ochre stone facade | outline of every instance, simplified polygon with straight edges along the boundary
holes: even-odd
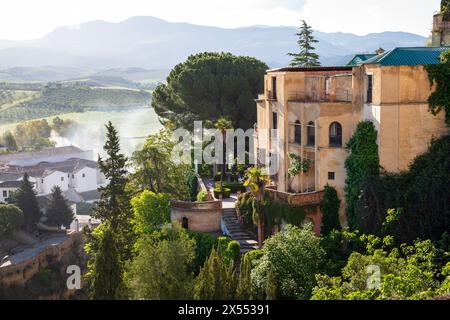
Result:
[[[219,232],[221,229],[222,205],[222,201],[196,202],[191,202],[177,201],[173,200],[171,203],[171,221],[173,222],[177,221],[184,227],[189,230],[199,232]]]

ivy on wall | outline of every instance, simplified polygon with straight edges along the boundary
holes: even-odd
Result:
[[[357,229],[359,223],[359,219],[355,214],[355,206],[361,193],[361,187],[363,182],[367,177],[376,176],[379,174],[379,161],[377,139],[377,132],[373,123],[369,121],[363,121],[358,124],[355,132],[349,141],[347,147],[351,153],[347,158],[345,162],[345,167],[347,172],[347,176],[345,190],[346,195],[345,195],[347,207],[346,210],[348,220],[348,224],[351,230]]]
[[[450,49],[441,54],[441,60],[438,64],[426,66],[431,86],[436,85],[436,90],[432,93],[428,99],[429,109],[432,114],[436,115],[443,110],[445,111],[445,119],[447,126],[450,126]]]
[[[321,204],[322,220],[322,224],[321,233],[325,236],[330,234],[332,230],[340,230],[341,228],[339,219],[339,215],[340,201],[336,190],[334,187],[327,185],[324,191],[324,198]]]

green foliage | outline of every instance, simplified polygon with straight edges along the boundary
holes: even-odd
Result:
[[[342,299],[346,300],[361,299],[403,300],[408,299],[430,299],[439,294],[440,284],[436,280],[441,271],[436,268],[437,251],[430,240],[416,241],[413,246],[402,245],[399,249],[395,248],[388,252],[381,249],[376,249],[371,254],[352,253],[346,265],[342,270],[342,277],[333,278],[321,275],[317,276],[318,285],[314,289],[312,299],[317,300]]]
[[[51,195],[46,214],[47,219],[46,224],[50,226],[55,226],[59,228],[62,225],[69,228],[75,217],[75,216],[66,198],[63,196],[61,188],[59,186],[55,186],[52,190]]]
[[[341,228],[339,217],[339,213],[340,201],[338,197],[337,192],[335,188],[328,185],[326,185],[325,188],[324,198],[320,206],[323,217],[322,218],[322,222],[321,233],[325,236],[329,234],[333,230],[340,230]]]
[[[26,172],[23,177],[22,183],[15,196],[17,201],[17,205],[22,211],[24,216],[23,223],[25,228],[30,231],[34,229],[37,222],[39,222],[41,215],[36,196],[36,192],[34,191],[33,186],[29,180],[29,176]]]
[[[237,193],[238,191],[243,192],[247,191],[246,190],[246,187],[243,186],[243,183],[239,182],[223,182],[223,187],[231,190],[232,193]],[[218,188],[220,188],[220,183],[215,183],[215,187]]]
[[[195,278],[194,293],[194,300],[231,300],[236,297],[237,279],[233,266],[230,264],[226,264],[215,249],[213,249],[203,268],[201,268],[199,275]]]
[[[195,201],[197,194],[199,184],[198,181],[197,174],[193,171],[192,171],[188,173],[187,179],[187,183],[191,200],[191,201]]]
[[[23,214],[21,210],[17,206],[13,205],[4,205],[0,204],[0,237],[8,235],[18,229],[19,229],[23,222]]]
[[[225,199],[230,198],[231,194],[231,190],[232,189],[223,187],[222,189],[218,188],[215,188],[214,191],[214,195],[216,199],[219,199],[221,195],[223,199]]]
[[[269,199],[271,198],[266,197],[260,205],[260,207],[265,219],[267,229],[270,230],[275,226],[280,226],[284,223],[289,224],[296,226],[301,226],[305,219],[306,215],[305,208],[304,206],[294,205],[287,203],[283,201],[276,201]]]
[[[131,204],[133,211],[133,222],[134,230],[137,234],[150,233],[160,226],[170,222],[170,197],[168,194],[160,193],[155,193],[148,190],[145,190],[131,199]]]
[[[84,202],[80,202],[82,203],[78,203],[76,207],[77,213],[77,215],[91,215],[93,208],[94,210],[94,205],[90,203]]]
[[[235,204],[236,209],[238,214],[241,218],[244,224],[244,225],[248,227],[253,225],[253,208],[254,196],[252,192],[246,192],[239,195]]]
[[[371,177],[379,174],[379,161],[377,139],[377,132],[372,122],[368,121],[365,121],[358,124],[355,132],[349,141],[347,146],[351,152],[345,162],[345,167],[347,172],[347,176],[345,189],[346,195],[345,194],[347,208],[346,209],[349,227],[353,230],[358,227],[360,219],[355,213],[355,205],[361,193],[361,187],[364,180]]]
[[[238,57],[228,53],[202,53],[189,56],[186,61],[175,66],[167,78],[167,84],[160,84],[153,92],[152,106],[165,124],[192,129],[194,120],[201,120],[214,122],[222,117],[228,117],[232,122],[234,127],[245,129],[251,128],[256,120],[256,110],[254,106],[254,100],[263,89],[264,72],[268,69],[267,65],[251,57]]]
[[[199,202],[204,202],[208,200],[208,197],[206,192],[205,191],[201,191],[197,194],[196,201]]]
[[[199,270],[204,264],[206,260],[210,255],[213,249],[213,248],[217,247],[218,239],[216,236],[210,234],[190,231],[187,231],[190,238],[195,240],[196,245],[195,248],[195,258],[192,269],[194,270],[194,274],[198,274]]]
[[[186,179],[192,172],[191,166],[186,164],[178,164],[173,161],[172,157],[172,153],[175,143],[171,138],[171,132],[167,130],[161,130],[158,134],[149,135],[142,149],[138,150],[133,153],[132,160],[135,171],[131,178],[131,182],[134,190],[143,190],[147,189],[155,193],[166,193],[177,199],[184,200],[191,200],[191,195],[187,183],[180,183],[180,179]]]
[[[266,300],[276,300],[277,298],[277,282],[276,275],[273,268],[270,268],[269,270],[267,282],[266,291],[265,289]]]
[[[435,115],[439,114],[443,109],[445,113],[445,119],[447,126],[450,126],[450,49],[441,54],[441,61],[434,65],[427,65],[426,68],[429,78],[431,86],[436,85],[436,90],[430,95],[428,99],[429,109],[432,114]],[[450,19],[450,5],[447,1],[446,5],[447,13]]]
[[[410,243],[419,237],[434,240],[439,240],[442,234],[450,229],[450,209],[448,205],[448,196],[450,192],[450,187],[448,183],[450,179],[450,136],[448,135],[432,141],[428,151],[415,159],[407,172],[396,174],[386,174],[368,179],[363,184],[361,197],[357,204],[357,213],[361,218],[360,226],[362,231],[368,233],[393,235],[398,243]]]
[[[155,233],[155,235],[145,236],[139,241],[139,253],[131,263],[128,269],[126,280],[127,286],[131,293],[133,299],[168,300],[184,300],[192,298],[192,275],[190,268],[195,256],[195,240],[191,239],[186,232],[179,224],[172,226],[166,225],[162,230]]]
[[[315,50],[314,43],[319,42],[314,37],[312,28],[303,20],[299,32],[295,35],[299,37],[297,43],[301,52],[297,53],[288,53],[288,55],[294,57],[290,65],[293,66],[320,66],[319,55],[314,52]]]
[[[52,125],[51,128],[57,132],[60,136],[67,136],[70,131],[70,130],[74,129],[75,125],[74,121],[70,119],[65,120],[58,117],[54,117],[52,121]]]
[[[325,256],[325,252],[320,245],[320,239],[314,235],[311,225],[307,225],[301,229],[295,226],[287,225],[285,230],[276,234],[272,237],[266,240],[263,250],[264,254],[252,271],[252,281],[260,294],[267,290],[270,270],[272,269],[276,276],[276,286],[278,289],[278,298],[297,299],[309,299],[312,289],[316,285],[315,274],[317,274]]]
[[[450,1],[448,0],[441,0],[441,2],[440,11],[443,16],[443,20],[446,21],[450,21]]]
[[[17,145],[24,148],[38,149],[41,148],[54,145],[49,139],[51,134],[51,128],[46,119],[36,120],[23,123],[17,125],[14,132],[14,136],[17,142]]]
[[[9,151],[13,151],[13,152],[18,150],[18,146],[15,138],[13,134],[9,131],[8,131],[3,134],[2,139],[1,139],[3,144],[5,145],[8,150]]]

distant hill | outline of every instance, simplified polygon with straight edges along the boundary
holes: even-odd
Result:
[[[92,21],[76,27],[62,27],[58,28],[41,39],[30,41],[0,41],[0,68],[25,67],[61,66],[86,70],[97,69],[122,69],[120,77],[132,81],[136,81],[133,77],[140,72],[131,72],[129,79],[122,71],[132,67],[150,69],[169,69],[192,54],[205,51],[228,51],[235,54],[253,56],[265,62],[272,67],[284,66],[290,62],[287,53],[296,51],[296,27],[273,27],[259,26],[231,29],[203,26],[184,23],[171,23],[154,17],[134,17],[119,23],[113,23],[102,21]],[[380,47],[388,49],[398,46],[425,46],[426,38],[414,34],[402,32],[386,32],[362,36],[346,33],[327,33],[316,31],[316,36],[319,41],[317,48],[324,65],[344,64],[355,53],[373,52]]]

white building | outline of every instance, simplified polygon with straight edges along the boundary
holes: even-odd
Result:
[[[0,182],[0,203],[6,203],[16,190],[20,187],[21,181],[8,181],[4,182]]]

